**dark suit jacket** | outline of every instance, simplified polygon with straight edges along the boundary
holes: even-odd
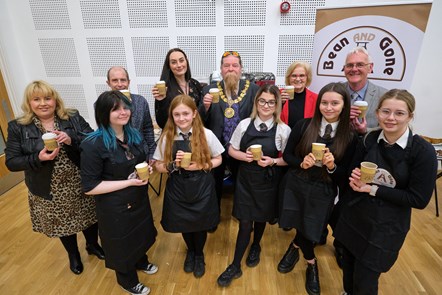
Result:
[[[221,99],[218,104],[212,104],[207,112],[206,111],[202,99],[199,107],[199,111],[205,125],[209,129],[215,134],[222,144],[227,144],[224,142],[222,142],[222,137],[224,125],[224,112],[228,104]],[[240,120],[242,120],[249,117],[252,111],[254,99],[259,88],[256,84],[251,83],[243,99],[239,103],[239,112]],[[217,88],[217,84],[213,83],[204,87],[202,96],[209,92],[209,88]],[[238,95],[239,96],[243,89],[246,83],[245,80],[240,80]],[[224,92],[224,83],[221,81],[221,85]]]

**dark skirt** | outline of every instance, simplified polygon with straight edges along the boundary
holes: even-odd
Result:
[[[167,181],[164,197],[161,225],[166,232],[181,233],[205,231],[218,225],[220,219],[218,203],[215,190],[215,182],[211,173],[200,171],[191,172],[189,171],[182,171],[181,173],[177,172],[170,175]]]
[[[280,169],[276,167],[266,167],[264,168],[255,164],[241,163],[238,173],[234,197],[233,216],[241,220],[248,220],[260,222],[268,222],[273,220],[277,217],[278,191],[278,187],[280,176]]]
[[[308,239],[313,242],[319,242],[323,231],[326,226],[333,207],[333,203],[337,193],[336,187],[334,184],[315,179],[310,179],[306,173],[301,173],[296,169],[290,169],[285,175],[281,184],[280,199],[280,207],[279,226],[283,228],[291,227],[295,228],[300,232]]]

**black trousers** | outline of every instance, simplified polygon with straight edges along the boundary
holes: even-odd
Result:
[[[137,273],[137,269],[142,269],[146,268],[149,262],[148,261],[147,255],[143,255],[138,261],[132,270],[131,270],[127,272],[123,272],[115,271],[116,275],[117,281],[122,287],[127,289],[136,286],[139,282],[138,276]]]
[[[306,260],[310,260],[315,258],[314,249],[315,244],[311,241],[306,238],[303,234],[298,231],[293,241],[293,243],[297,245],[301,250],[303,253],[303,255]]]
[[[350,295],[374,295],[378,294],[378,284],[381,273],[373,271],[365,266],[358,260],[344,247],[343,264],[343,280],[344,290]]]

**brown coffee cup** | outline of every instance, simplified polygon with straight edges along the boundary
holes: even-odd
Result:
[[[158,89],[159,95],[164,96],[166,95],[166,86],[165,81],[158,81],[156,84],[156,88]]]
[[[180,163],[180,167],[185,168],[189,167],[189,166],[191,162],[192,153],[190,152],[186,152],[185,151],[184,156]]]
[[[361,172],[361,176],[360,180],[365,183],[372,183],[377,170],[377,165],[371,162],[361,162],[361,169],[360,167]]]
[[[219,103],[219,89],[217,88],[211,88],[209,91],[210,95],[212,95],[213,99],[212,98],[212,103]]]
[[[49,132],[42,135],[42,138],[46,147],[48,151],[52,151],[58,148],[58,144],[56,140],[57,135],[55,133]]]
[[[365,101],[355,101],[353,105],[357,106],[361,112],[361,114],[359,116],[360,119],[364,118],[366,115],[366,114],[368,107],[368,103]]]
[[[322,159],[324,155],[326,146],[324,143],[312,143],[312,152],[316,160],[315,163],[315,165],[320,166],[322,166]]]
[[[121,90],[118,90],[123,94],[130,100],[131,100],[131,95],[129,90],[125,89]]]
[[[135,168],[137,172],[138,176],[139,179],[144,181],[149,179],[149,168],[147,163],[145,162],[144,162],[136,165]]]
[[[256,161],[257,161],[261,160],[262,156],[262,145],[258,144],[254,144],[249,147],[251,152],[252,152],[253,156],[253,160]]]
[[[293,100],[294,98],[294,86],[290,85],[286,85],[288,86],[285,86],[285,92],[289,94],[290,98],[288,99]]]

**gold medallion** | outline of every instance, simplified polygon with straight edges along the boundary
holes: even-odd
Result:
[[[230,107],[229,107],[227,108],[226,108],[224,112],[224,116],[229,119],[233,117],[235,113],[234,109]]]

